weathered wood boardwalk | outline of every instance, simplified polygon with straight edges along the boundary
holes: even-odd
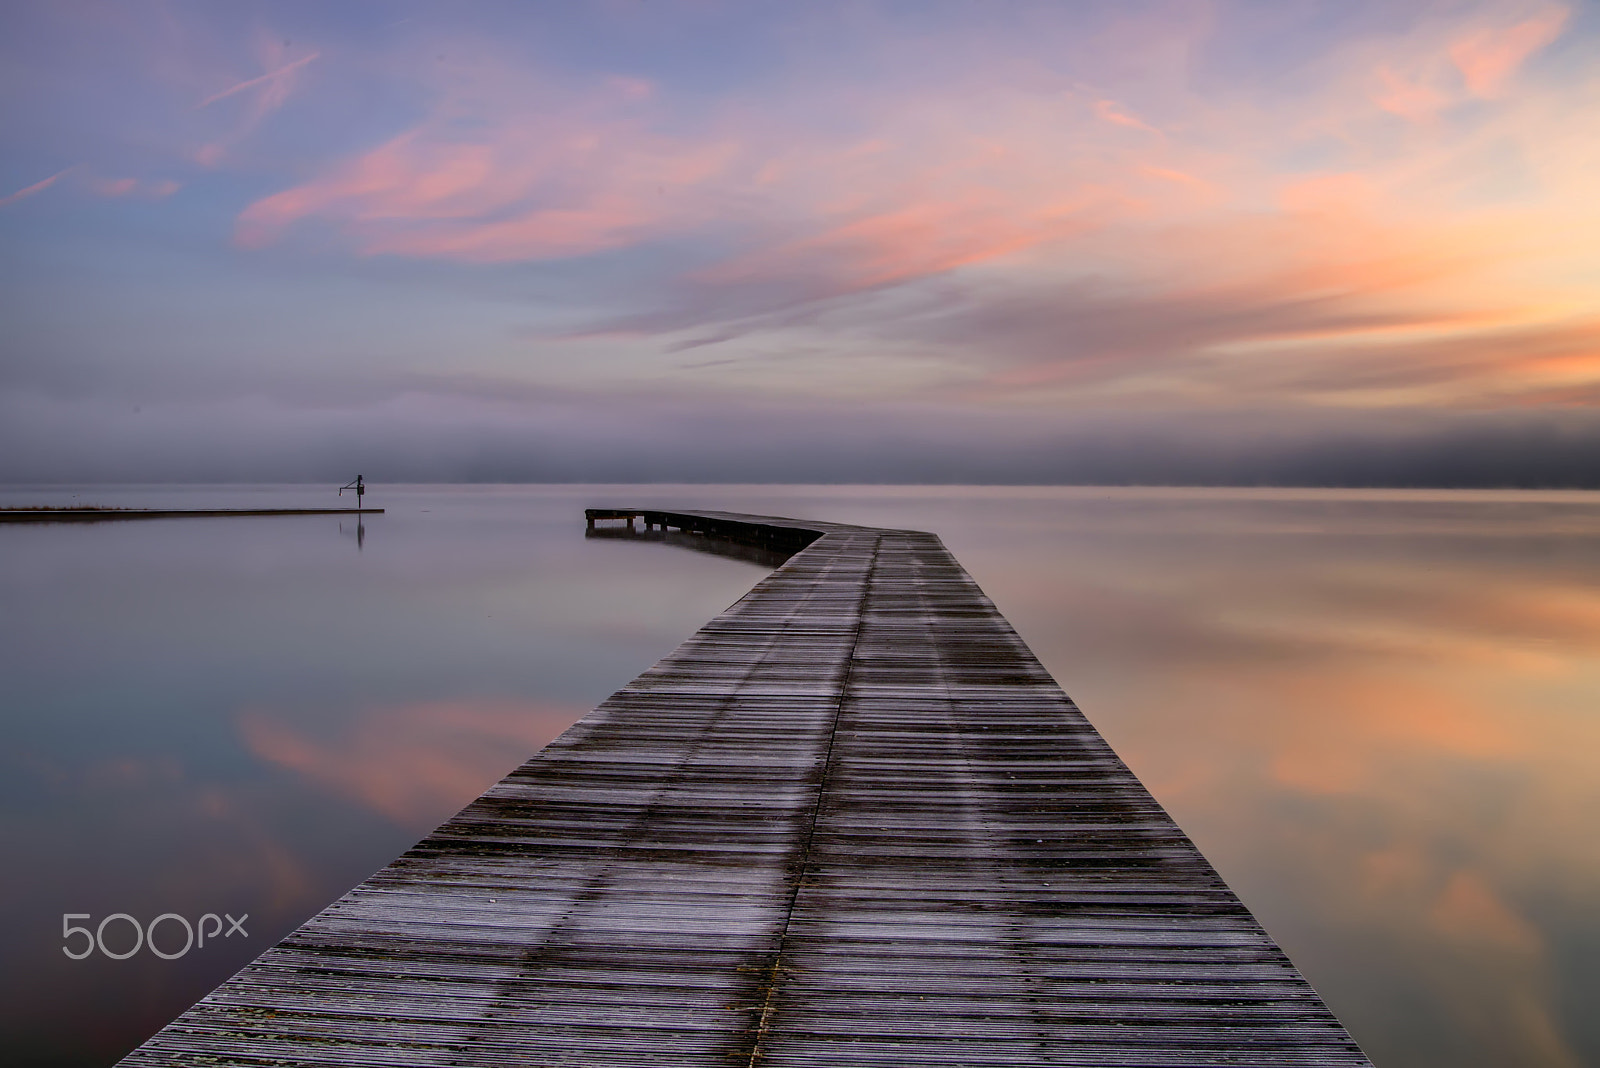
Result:
[[[217,989],[127,1058],[126,1065],[198,1064],[715,1066],[1114,1065],[1367,1065],[1357,1046],[1226,885],[1066,697],[982,592],[932,534],[734,516],[728,513],[593,512],[590,520],[627,517],[799,552],[742,599],[435,832]]]

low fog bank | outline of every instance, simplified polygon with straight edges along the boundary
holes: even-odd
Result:
[[[462,396],[397,395],[365,405],[295,406],[265,397],[142,404],[14,392],[0,395],[0,480],[7,483],[345,481],[356,471],[382,481],[1259,485],[1414,487],[1600,488],[1600,419],[1580,413],[1339,412],[1171,414],[1003,412],[915,405],[803,406],[701,404],[635,397],[503,402]]]

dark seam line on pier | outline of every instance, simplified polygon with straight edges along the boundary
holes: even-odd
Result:
[[[817,793],[800,853],[800,868],[793,884],[785,910],[783,926],[779,932],[761,1011],[753,1036],[746,1068],[754,1068],[762,1054],[762,1048],[779,986],[779,974],[783,964],[784,952],[798,897],[811,865],[811,849],[833,759],[838,727],[849,692],[855,664],[855,658],[866,616],[866,608],[877,567],[877,558],[882,539],[881,534],[872,541],[872,553],[857,606],[856,619],[845,670],[829,731],[827,747],[822,764]]]
[[[603,892],[622,865],[616,861],[601,864],[570,897],[560,917],[541,933],[539,942],[523,953],[516,974],[500,982],[501,996],[490,1004],[499,1012],[514,988],[536,976],[536,968],[560,957],[562,953],[571,950],[573,933],[578,929],[578,918],[603,896]],[[717,731],[733,709],[739,687],[749,680],[765,661],[764,657],[752,662],[731,692],[721,698],[718,709],[712,712],[670,768],[667,778],[657,786],[619,835],[613,849],[621,849],[641,840],[642,834],[659,815],[674,786],[680,785],[685,769],[691,767],[695,758],[716,735]],[[768,652],[778,644],[775,638],[768,646]]]
[[[676,759],[670,773],[673,777],[661,783],[618,837],[619,844],[637,842],[662,809],[664,801],[687,767],[692,767],[695,758],[716,735],[723,722],[734,709],[740,692],[782,645],[782,633],[768,639],[760,656],[747,665],[728,693],[720,697],[717,709],[710,714],[691,742]],[[533,977],[530,969],[557,956],[568,948],[577,916],[601,896],[601,892],[620,866],[613,862],[600,866],[572,896],[561,916],[541,936],[541,942],[524,953],[515,976],[500,981],[501,996],[492,1003],[497,1012],[506,1002],[506,995],[512,987]],[[758,593],[759,585],[736,601],[735,606]],[[814,588],[802,594],[801,603],[808,601],[816,594]],[[780,632],[793,627],[792,619],[780,623]]]
[[[728,693],[719,697],[717,709],[710,714],[691,742],[677,758],[669,773],[672,777],[658,786],[618,837],[618,843],[637,843],[662,810],[664,802],[687,768],[692,767],[696,757],[715,736],[726,718],[734,711],[740,692],[783,645],[783,634],[794,625],[793,619],[785,619],[779,624],[780,633],[768,638],[761,654],[747,665]],[[519,986],[537,977],[537,967],[559,959],[563,952],[570,951],[579,916],[603,896],[603,891],[621,866],[618,862],[604,863],[573,893],[560,917],[541,933],[539,942],[522,955],[516,974],[498,982],[499,996],[490,1004],[493,1010],[484,1020],[512,1005],[511,994]],[[728,609],[759,595],[759,583]],[[800,598],[801,605],[811,601],[817,593],[814,588],[805,591]],[[804,858],[806,846],[802,845],[798,853]],[[628,686],[618,693],[627,693]]]
[[[1026,998],[1027,1015],[1033,1025],[1041,1064],[1051,1062],[1047,1021],[1041,1009],[1041,1000],[1048,995],[1042,987],[1030,946],[1016,924],[1004,928],[1001,938],[1017,963],[1016,978]],[[949,687],[952,674],[947,651],[939,641],[931,641],[934,672],[944,685],[943,714],[952,734],[964,732]],[[921,613],[930,619],[930,630],[936,626],[937,606],[929,600],[927,589],[928,569],[925,562],[914,556],[909,561],[913,588]],[[1006,885],[1015,869],[1015,858],[1001,856],[1002,850],[990,843],[988,861],[993,866],[996,885]],[[958,755],[967,771],[964,779],[974,784],[967,796],[967,804],[971,806],[971,797],[981,791],[969,752]]]

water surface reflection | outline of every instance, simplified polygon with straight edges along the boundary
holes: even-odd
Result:
[[[17,1035],[78,1035],[85,1005],[106,1006],[102,1053],[220,979],[217,963],[60,959],[61,912],[252,911],[252,942],[220,974],[405,846],[743,592],[761,571],[659,544],[583,537],[583,506],[708,507],[938,531],[1091,718],[1296,960],[1380,1066],[1600,1065],[1600,834],[1600,495],[1577,494],[657,486],[392,490],[360,553],[319,524],[157,534],[160,523],[1,533],[0,665],[10,686],[4,722],[4,828],[28,875],[6,881],[6,999],[26,1014]],[[55,1038],[55,1051],[90,1050],[89,1040]],[[212,495],[291,492],[213,488]]]
[[[765,572],[749,563],[651,546],[587,541],[582,537],[584,490],[386,489],[387,514],[357,524],[339,516],[206,519],[0,528],[0,845],[8,859],[0,883],[0,1045],[7,1063],[107,1064],[350,886],[412,844],[744,592]],[[144,949],[125,960],[63,955],[63,913],[101,917],[124,912],[147,924],[159,914],[248,916],[246,937],[221,938],[168,962]],[[318,499],[306,487],[96,489],[93,503],[183,507],[286,506]],[[113,953],[133,947],[132,930],[119,920],[105,932]],[[60,503],[16,490],[0,503]],[[166,952],[182,948],[182,930],[168,922]]]

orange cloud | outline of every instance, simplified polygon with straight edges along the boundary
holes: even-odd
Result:
[[[1356,171],[1333,174],[1320,174],[1294,180],[1284,185],[1279,195],[1279,201],[1283,211],[1291,213],[1317,213],[1340,212],[1347,214],[1369,208],[1376,199],[1377,193],[1369,179]]]
[[[1500,948],[1522,953],[1538,953],[1542,948],[1542,940],[1537,930],[1505,904],[1478,874],[1459,870],[1451,878],[1429,910],[1428,921],[1435,930],[1456,941],[1488,943]]]
[[[1317,730],[1280,732],[1267,772],[1274,783],[1311,795],[1366,793],[1393,766],[1424,753],[1431,759],[1447,755],[1489,762],[1512,762],[1527,754],[1530,742],[1509,729],[1493,711],[1428,683],[1393,677],[1366,677],[1339,683],[1322,677],[1303,687],[1285,679],[1276,684],[1283,701],[1313,722],[1337,715],[1342,728],[1336,737]]]
[[[1194,187],[1204,187],[1206,183],[1192,175],[1170,168],[1160,167],[1152,165],[1140,165],[1139,170],[1143,173],[1171,182]]]
[[[1555,40],[1564,28],[1570,12],[1564,7],[1551,7],[1538,15],[1507,28],[1484,28],[1450,45],[1449,55],[1470,92],[1479,97],[1494,97],[1501,93],[1507,81],[1529,57]]]

